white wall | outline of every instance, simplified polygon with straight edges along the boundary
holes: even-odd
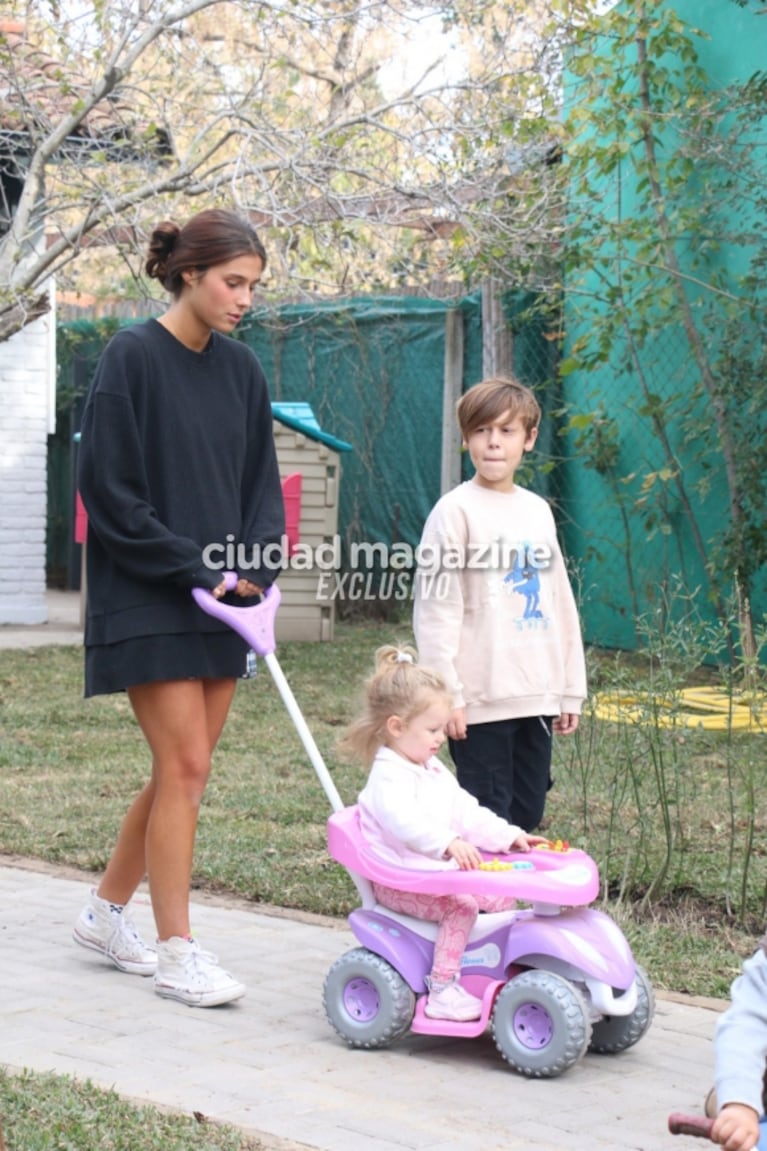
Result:
[[[54,374],[55,315],[50,312],[0,344],[0,624],[39,624],[47,621],[46,590],[47,435],[52,430]]]

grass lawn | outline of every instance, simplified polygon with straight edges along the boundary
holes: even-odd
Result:
[[[155,1107],[128,1102],[112,1091],[101,1090],[88,1083],[76,1082],[67,1077],[47,1074],[11,1074],[0,1068],[0,1149],[11,1151],[269,1151],[269,1144],[253,1138],[246,1138],[241,1131],[229,1126],[199,1122],[192,1116],[180,1116]]]
[[[730,738],[716,732],[660,733],[656,747],[643,729],[600,723],[585,716],[578,736],[556,741],[554,778],[546,815],[547,833],[588,849],[601,866],[607,910],[619,920],[657,987],[708,995],[725,995],[742,957],[762,931],[761,912],[767,874],[761,825],[746,818],[764,737],[749,735]],[[0,652],[0,853],[59,863],[97,873],[106,865],[125,806],[147,777],[147,751],[124,695],[82,700],[81,651],[73,646]],[[325,852],[325,824],[330,806],[267,668],[260,661],[257,679],[240,682],[202,807],[193,880],[198,887],[229,892],[257,902],[344,917],[355,905],[356,891],[345,873]],[[361,688],[379,643],[410,639],[407,625],[340,623],[333,644],[285,643],[278,652],[280,663],[342,798],[352,803],[365,778],[363,768],[342,761],[337,752],[338,736],[357,710]],[[642,900],[666,861],[669,839],[674,847],[658,897]],[[741,900],[743,856],[747,847],[749,864],[746,898]],[[664,804],[658,799],[661,770]],[[593,678],[606,678],[603,666]]]
[[[761,800],[762,736],[610,724],[585,716],[577,737],[558,740],[545,831],[587,849],[599,863],[604,882],[604,908],[619,922],[657,989],[722,997],[761,933],[767,882]],[[107,862],[126,805],[147,777],[147,751],[123,695],[83,701],[80,649],[63,647],[0,652],[0,853],[99,872]],[[344,917],[355,905],[356,891],[344,871],[327,857],[324,830],[330,807],[267,669],[261,664],[257,679],[239,684],[231,716],[220,743],[200,818],[194,877],[196,887],[231,893],[255,902]],[[50,1077],[0,1075],[0,1110],[10,1151],[60,1145],[84,1151],[102,1147],[235,1149],[247,1151],[260,1145],[219,1128],[164,1130],[175,1119],[158,1114],[156,1133],[139,1111],[134,1131],[130,1109],[118,1099]],[[361,767],[340,760],[336,746],[340,732],[357,711],[358,695],[379,643],[410,639],[409,625],[345,621],[332,644],[284,643],[277,654],[343,800],[353,802],[365,776]],[[67,1143],[34,1142],[33,1123],[22,1129],[34,1094],[52,1123],[70,1107],[74,1132]],[[107,1142],[95,1133],[100,1123],[134,1132],[125,1142]],[[609,661],[601,661],[592,680],[603,690],[610,682]]]

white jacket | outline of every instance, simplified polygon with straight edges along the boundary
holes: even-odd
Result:
[[[383,862],[401,867],[433,869],[458,867],[454,860],[444,858],[446,847],[458,836],[489,852],[506,852],[522,831],[480,805],[477,800],[460,786],[452,773],[435,756],[424,764],[416,764],[386,747],[381,747],[374,760],[366,786],[358,797],[362,832],[371,849]]]
[[[426,521],[419,547],[413,625],[420,662],[442,674],[452,694],[454,707],[465,707],[468,724],[532,716],[557,716],[563,712],[579,714],[587,691],[584,653],[577,609],[548,502],[519,486],[509,493],[487,489],[469,480],[440,498]]]

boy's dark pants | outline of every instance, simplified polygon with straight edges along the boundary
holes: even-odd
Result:
[[[531,833],[538,825],[543,815],[547,790],[551,787],[552,718],[534,716],[468,725],[466,740],[449,740],[449,749],[456,767],[458,783],[483,805],[511,823]]]

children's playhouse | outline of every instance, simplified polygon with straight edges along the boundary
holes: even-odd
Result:
[[[321,589],[328,584],[327,576],[336,548],[342,453],[352,450],[351,446],[322,430],[309,403],[273,402],[274,434],[285,503],[289,558],[288,565],[279,578],[282,600],[276,627],[276,640],[329,641],[334,637],[335,599]],[[309,556],[320,561],[308,565]]]

